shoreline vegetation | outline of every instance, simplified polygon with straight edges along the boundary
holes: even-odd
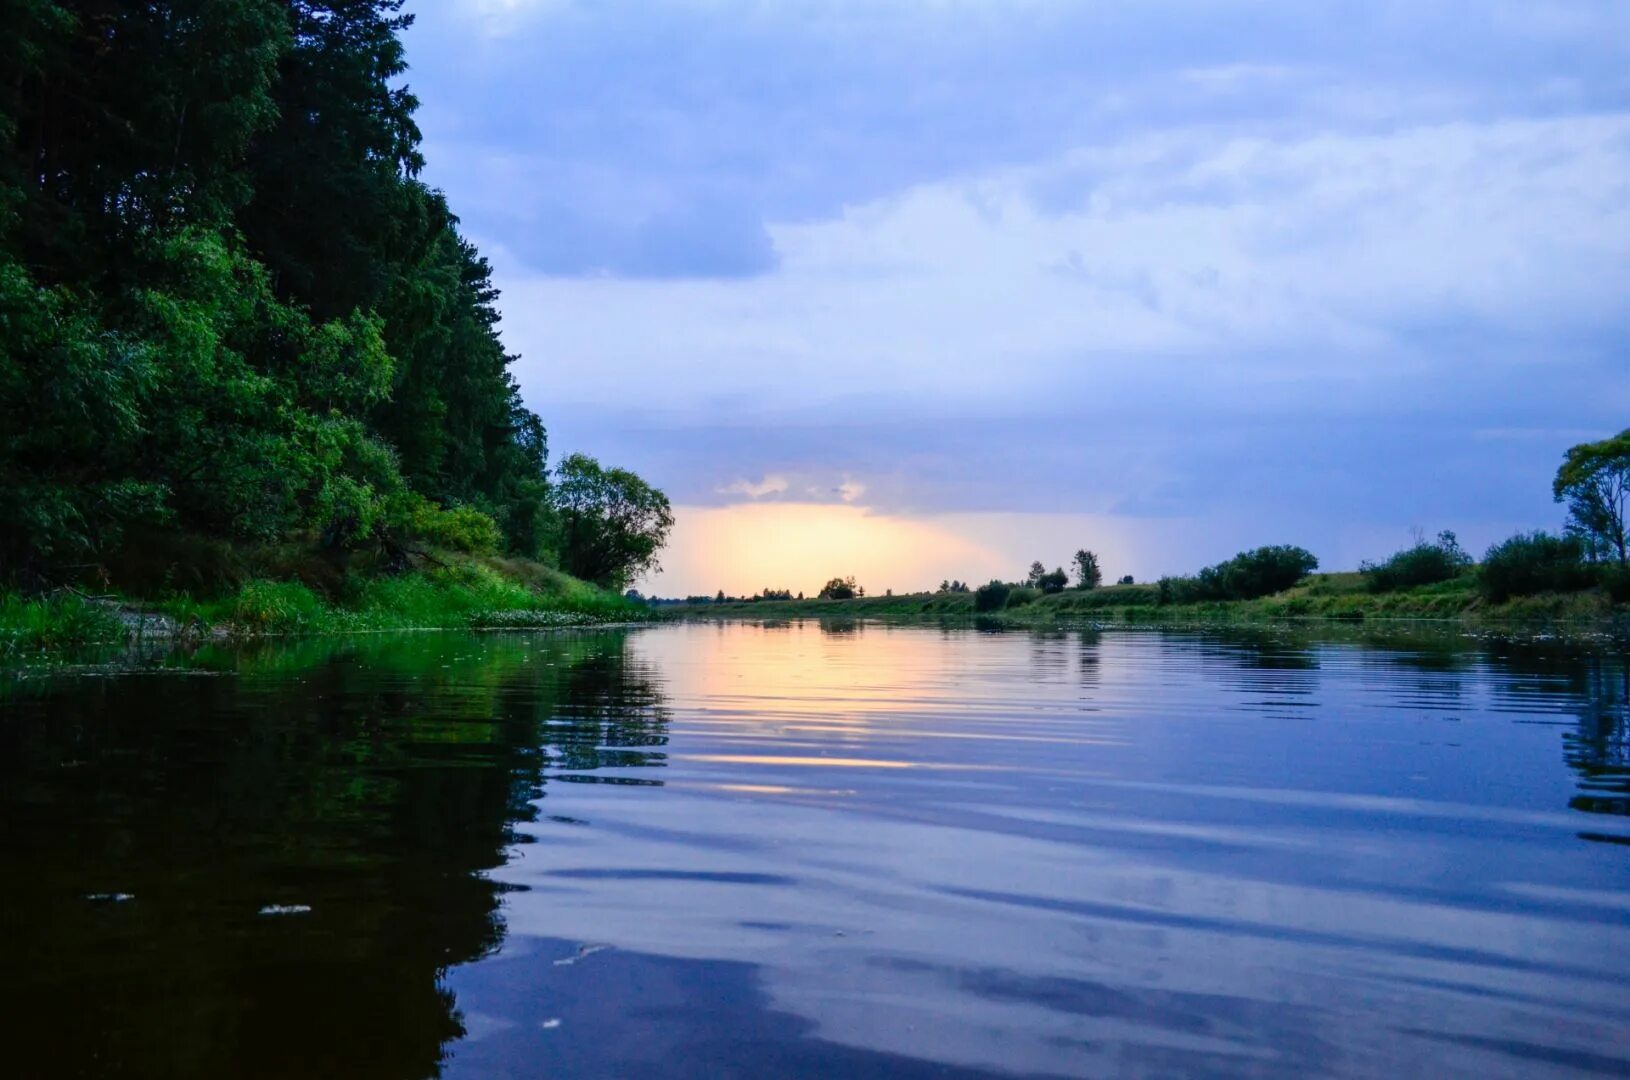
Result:
[[[1426,619],[1507,622],[1617,622],[1630,619],[1630,437],[1629,428],[1610,438],[1570,447],[1555,477],[1551,495],[1568,509],[1563,532],[1522,532],[1490,547],[1479,563],[1462,548],[1454,531],[1442,531],[1430,542],[1423,536],[1378,563],[1363,562],[1356,572],[1318,573],[1319,561],[1311,551],[1292,545],[1269,545],[1243,552],[1192,574],[1139,584],[1128,574],[1108,587],[1097,554],[1084,548],[1072,555],[1070,572],[1034,561],[1022,582],[993,580],[979,587],[947,579],[934,592],[869,597],[854,577],[832,577],[811,601],[786,589],[766,588],[754,597],[700,596],[657,602],[683,615],[974,616],[1017,627],[1095,620],[1132,624],[1207,621]]]
[[[337,576],[319,561],[308,562],[305,574],[284,577],[250,576],[202,597],[182,590],[144,597],[119,593],[91,594],[67,587],[34,596],[0,592],[0,667],[25,667],[71,660],[89,651],[155,645],[189,646],[212,641],[238,642],[273,637],[307,637],[404,630],[451,629],[496,630],[566,628],[640,622],[652,618],[648,607],[537,562],[494,556],[480,558],[428,553],[434,564],[392,574],[354,573]]]
[[[1314,574],[1285,591],[1249,600],[1208,600],[1161,603],[1157,584],[1128,584],[1036,595],[1018,594],[1018,604],[983,612],[977,610],[974,593],[944,591],[835,599],[754,600],[749,598],[666,605],[660,609],[682,617],[747,618],[830,617],[867,618],[929,617],[977,619],[1014,627],[1042,627],[1084,622],[1133,626],[1201,622],[1312,620],[1355,622],[1385,619],[1529,624],[1559,622],[1594,623],[1630,622],[1630,604],[1615,600],[1604,587],[1568,593],[1548,593],[1491,601],[1479,591],[1474,573],[1446,582],[1387,593],[1371,592],[1363,572]]]
[[[401,36],[412,21],[400,0],[291,4],[268,0],[181,4],[27,3],[7,16],[0,104],[0,432],[0,665],[52,657],[85,646],[437,626],[531,626],[638,617],[620,592],[652,566],[674,520],[667,497],[635,474],[578,452],[552,458],[545,424],[524,399],[503,340],[491,267],[464,235],[444,194],[427,183]]]

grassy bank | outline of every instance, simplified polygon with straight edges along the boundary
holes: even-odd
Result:
[[[93,596],[65,588],[43,596],[0,595],[0,663],[23,663],[67,655],[84,648],[124,645],[139,640],[196,640],[349,633],[401,629],[551,627],[649,618],[648,609],[546,566],[521,560],[465,557],[394,574],[345,574],[316,586],[298,578],[251,577],[205,595],[173,590],[144,595],[116,592]]]
[[[1438,619],[1477,622],[1595,621],[1630,617],[1630,606],[1615,603],[1600,589],[1516,598],[1497,604],[1484,599],[1472,574],[1436,584],[1392,592],[1372,593],[1363,573],[1314,574],[1288,590],[1256,600],[1162,604],[1155,585],[1120,585],[1047,594],[1017,589],[1006,607],[994,612],[976,612],[974,594],[947,592],[865,597],[848,600],[759,601],[679,606],[669,610],[688,616],[739,617],[902,617],[911,616],[988,618],[1015,626],[1037,626],[1084,621],[1137,624],[1206,621],[1269,621],[1289,619],[1373,620],[1378,619]]]

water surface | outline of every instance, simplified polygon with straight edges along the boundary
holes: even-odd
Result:
[[[200,654],[129,674],[90,673],[12,684],[0,706],[0,933],[7,967],[0,998],[10,1075],[423,1077],[646,1076],[1578,1076],[1630,1074],[1630,675],[1620,652],[1459,638],[1121,632],[995,633],[969,629],[805,622],[780,625],[696,624],[600,633],[389,636]]]

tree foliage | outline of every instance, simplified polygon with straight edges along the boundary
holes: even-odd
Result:
[[[1630,509],[1630,428],[1608,439],[1577,445],[1568,450],[1553,482],[1553,493],[1557,501],[1566,501],[1569,510],[1568,533],[1578,539],[1586,556],[1592,560],[1615,559],[1621,568],[1630,567],[1630,535],[1627,531],[1627,513]]]
[[[1417,587],[1455,579],[1472,565],[1471,557],[1461,549],[1454,532],[1445,530],[1439,533],[1435,542],[1420,542],[1391,556],[1379,564],[1365,562],[1360,565],[1370,591],[1380,593]]]
[[[674,522],[668,498],[630,471],[602,467],[595,459],[583,454],[573,454],[563,460],[556,474],[552,495],[558,551],[562,568],[578,577],[610,588],[621,589],[641,574],[658,568],[657,556]]]
[[[1512,597],[1554,592],[1568,592],[1588,587],[1594,582],[1591,569],[1585,562],[1586,546],[1579,537],[1572,535],[1559,536],[1541,531],[1517,535],[1490,548],[1478,570],[1479,588],[1488,599],[1499,602]]]
[[[859,595],[863,595],[863,590],[858,588],[855,577],[851,575],[847,577],[833,577],[823,586],[818,595],[819,599],[843,600],[852,599]]]
[[[410,21],[399,0],[9,0],[0,41],[0,430],[0,575],[44,581],[113,550],[136,523],[254,542],[299,535],[339,547],[416,537],[437,544],[538,556],[557,536],[544,425],[522,402],[499,336],[490,267],[459,233],[444,199],[417,178],[423,164],[400,34]],[[665,536],[666,501],[615,476],[652,518],[634,534]],[[619,579],[654,560],[639,540],[596,574]]]
[[[1096,554],[1084,548],[1076,552],[1072,559],[1073,568],[1076,576],[1077,587],[1084,590],[1097,589],[1102,582],[1103,575]]]
[[[1249,600],[1271,595],[1293,586],[1318,566],[1318,559],[1305,549],[1289,545],[1271,545],[1243,552],[1226,561],[1204,569],[1192,578],[1163,578],[1159,583],[1161,603],[1182,603],[1208,601]]]

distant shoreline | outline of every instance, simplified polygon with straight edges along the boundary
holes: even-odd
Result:
[[[1604,589],[1520,597],[1494,604],[1481,596],[1471,575],[1433,585],[1388,592],[1371,592],[1361,572],[1314,574],[1287,590],[1259,599],[1162,604],[1157,586],[1150,584],[1116,585],[1044,594],[1029,602],[988,612],[976,611],[972,592],[940,592],[858,597],[851,599],[749,600],[661,605],[658,611],[680,617],[902,617],[906,616],[982,618],[1013,626],[1044,626],[1090,621],[1114,624],[1168,624],[1176,622],[1264,622],[1288,620],[1347,622],[1399,619],[1532,625],[1560,622],[1590,624],[1630,621],[1630,604],[1615,604]]]

